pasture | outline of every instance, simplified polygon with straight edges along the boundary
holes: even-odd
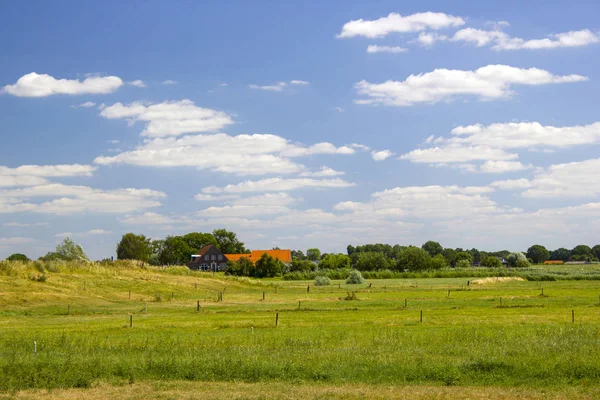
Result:
[[[33,398],[42,394],[51,398],[78,398],[82,392],[89,398],[123,397],[146,398],[150,392],[168,398],[465,398],[585,398],[600,397],[600,280],[527,281],[520,278],[431,278],[368,280],[362,285],[347,285],[342,281],[333,281],[331,286],[314,286],[313,281],[256,280],[193,272],[181,267],[165,269],[139,266],[132,263],[98,264],[4,264],[0,264],[0,391],[0,397]]]

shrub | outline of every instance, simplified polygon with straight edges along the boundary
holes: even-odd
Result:
[[[317,276],[314,282],[315,286],[327,286],[331,284],[331,280],[328,277],[324,276]]]
[[[327,254],[321,261],[319,265],[319,269],[333,269],[350,268],[350,259],[347,255],[341,254]]]
[[[466,259],[462,259],[462,260],[457,261],[455,265],[456,268],[468,268],[471,266],[471,262],[470,261]]]
[[[355,268],[362,271],[368,271],[388,269],[391,267],[391,262],[383,253],[373,252],[364,252],[362,253],[358,253],[355,265]]]
[[[26,256],[26,255],[18,253],[14,253],[16,254],[13,254],[6,259],[9,261],[14,261],[27,262],[31,260]]]
[[[448,263],[445,257],[441,254],[438,254],[431,258],[430,265],[430,269],[437,270],[439,270],[447,267]]]
[[[349,275],[346,281],[346,284],[360,284],[364,283],[364,279],[359,270],[352,270]]]
[[[403,270],[416,271],[424,270],[429,269],[431,257],[428,252],[420,248],[414,246],[410,246],[405,249],[401,251],[397,259],[397,269],[401,271]]]
[[[294,259],[291,264],[290,268],[290,272],[299,271],[301,272],[312,271],[316,270],[317,266],[314,262],[308,260]]]
[[[492,256],[488,256],[488,257],[483,260],[482,259],[481,265],[482,267],[493,268],[498,268],[502,267],[502,262],[496,257]]]

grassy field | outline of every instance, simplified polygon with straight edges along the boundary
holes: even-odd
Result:
[[[527,281],[513,278],[503,280],[458,278],[369,280],[363,285],[348,285],[336,280],[331,286],[315,287],[311,281],[261,281],[190,272],[183,268],[142,268],[126,263],[110,266],[53,264],[44,268],[0,263],[0,390],[9,398],[79,398],[83,389],[89,398],[149,397],[150,392],[159,398],[437,398],[600,398],[600,280]]]

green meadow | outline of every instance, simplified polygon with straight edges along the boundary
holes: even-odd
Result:
[[[196,398],[191,395],[201,393],[201,398],[462,398],[468,392],[470,398],[598,398],[600,382],[600,280],[527,281],[519,277],[376,279],[357,285],[346,285],[344,281],[332,281],[331,286],[315,286],[313,281],[256,280],[188,271],[185,267],[160,268],[122,262],[106,265],[97,264],[39,263],[23,264],[0,262],[0,393],[0,398],[34,398],[42,395],[57,398],[76,398],[87,392],[90,398],[120,397],[147,398],[148,393],[164,393],[164,398]],[[587,269],[598,276],[598,265]]]

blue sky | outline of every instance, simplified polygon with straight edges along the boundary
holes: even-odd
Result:
[[[596,2],[462,2],[451,6],[444,2],[353,1],[327,2],[73,2],[1,2],[0,80],[0,258],[21,251],[34,258],[50,250],[67,235],[82,244],[92,259],[111,256],[122,233],[133,231],[155,238],[222,227],[233,230],[252,248],[286,247],[300,249],[317,246],[326,251],[344,251],[347,244],[379,242],[419,245],[430,238],[450,247],[521,250],[536,242],[552,248],[596,243],[600,213],[597,146],[600,139],[597,95],[599,91],[600,7]]]

